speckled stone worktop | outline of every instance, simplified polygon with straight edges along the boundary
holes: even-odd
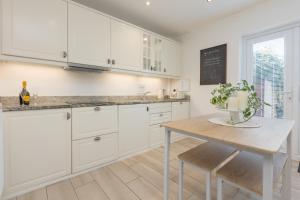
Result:
[[[47,97],[39,97],[36,99],[32,99],[30,106],[20,106],[18,97],[0,97],[0,103],[2,103],[2,108],[3,112],[5,112],[35,110],[55,109],[68,108],[84,107],[97,106],[121,105],[142,104],[158,103],[169,102],[184,102],[189,101],[188,97],[184,99],[171,99],[167,98],[163,99],[159,99],[154,96],[145,96],[147,97],[139,96],[62,96],[58,97],[52,96]]]

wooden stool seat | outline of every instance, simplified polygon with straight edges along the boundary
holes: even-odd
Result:
[[[212,171],[215,169],[229,157],[234,153],[236,152],[236,149],[235,149],[231,147],[220,144],[213,143],[207,142],[187,151],[183,153],[178,156],[179,160],[183,160],[185,162],[189,163],[202,169],[206,171]]]
[[[232,183],[232,184],[247,190],[256,194],[257,195],[262,196],[263,192],[263,179],[262,181],[263,173],[263,157],[252,153],[246,152],[242,152],[234,158],[220,169],[217,172],[217,177],[226,182]],[[287,160],[287,156],[282,153],[277,153],[274,157],[274,181],[276,184],[279,179],[284,167]]]
[[[183,153],[178,156],[179,162],[179,200],[182,200],[183,196],[183,178],[184,164],[185,162],[193,165],[203,170],[206,174],[206,200],[211,200],[211,174],[215,169],[219,167],[231,156],[237,151],[234,148],[219,144],[207,142],[187,151]]]

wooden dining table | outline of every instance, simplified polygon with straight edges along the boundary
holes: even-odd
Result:
[[[169,200],[169,159],[170,151],[171,133],[174,132],[179,133],[185,136],[226,145],[236,148],[237,150],[255,153],[263,157],[263,200],[273,200],[273,172],[274,168],[273,158],[276,153],[279,152],[283,144],[287,141],[286,152],[288,157],[286,163],[283,180],[284,190],[283,192],[284,200],[291,200],[291,166],[292,146],[291,148],[292,130],[294,125],[294,121],[285,119],[273,119],[258,117],[252,119],[259,122],[261,126],[256,128],[239,128],[219,125],[209,122],[209,118],[224,117],[224,114],[211,114],[198,117],[182,120],[164,123],[160,126],[165,127],[164,165],[164,200]]]

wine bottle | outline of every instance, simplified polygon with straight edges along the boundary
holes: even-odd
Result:
[[[29,105],[30,103],[30,94],[27,89],[27,83],[28,82],[24,81],[22,83],[22,90],[19,97],[20,101],[20,105]]]

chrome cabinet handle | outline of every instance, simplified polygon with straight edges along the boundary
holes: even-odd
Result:
[[[101,139],[101,137],[96,137],[95,136],[94,141],[100,141]]]
[[[66,51],[63,51],[63,58],[67,58],[68,55]]]
[[[67,120],[70,120],[71,118],[71,113],[67,112]]]
[[[99,107],[95,107],[94,110],[96,111],[100,111],[102,109]]]

